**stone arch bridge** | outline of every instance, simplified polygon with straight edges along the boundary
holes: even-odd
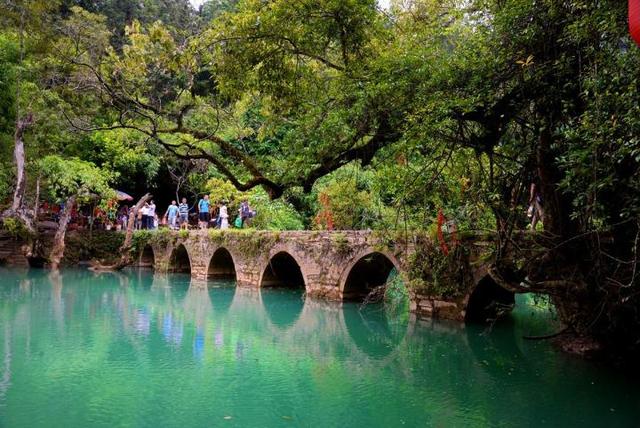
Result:
[[[374,288],[385,284],[393,270],[402,278],[404,284],[413,284],[415,273],[412,264],[420,251],[420,241],[412,237],[392,239],[378,232],[364,231],[319,232],[307,231],[274,232],[264,231],[203,231],[188,232],[157,232],[146,242],[139,244],[138,266],[154,268],[158,272],[177,272],[188,273],[201,284],[207,284],[206,279],[214,277],[229,277],[235,279],[239,287],[284,287],[304,289],[307,297],[336,301],[361,300]],[[409,286],[411,310],[419,316],[463,320],[486,317],[493,304],[508,305],[514,302],[513,293],[501,288],[491,280],[487,273],[489,262],[482,262],[488,243],[475,238],[461,243],[468,251],[458,252],[465,255],[459,260],[453,259],[458,280],[449,287],[455,290],[446,296]],[[430,278],[430,272],[422,272],[421,276]]]

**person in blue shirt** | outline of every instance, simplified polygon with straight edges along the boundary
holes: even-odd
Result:
[[[177,204],[175,200],[173,200],[168,208],[166,213],[165,216],[167,220],[170,229],[173,230],[177,230],[177,219],[179,210]]]
[[[198,203],[199,219],[199,225],[201,229],[207,228],[210,218],[210,208],[209,195],[205,195]]]

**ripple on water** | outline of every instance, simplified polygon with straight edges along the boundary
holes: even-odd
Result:
[[[360,311],[353,304],[336,307],[301,301],[300,295],[285,291],[253,293],[226,287],[201,291],[189,288],[189,276],[154,277],[150,271],[98,276],[78,270],[54,279],[43,273],[27,274],[0,269],[0,426],[50,427],[121,426],[155,427],[160,426],[365,426],[369,427],[410,426],[529,426],[547,423],[559,426],[637,426],[640,395],[632,382],[602,369],[556,354],[546,343],[526,343],[521,340],[523,326],[515,322],[486,332],[481,328],[435,323],[409,325],[407,320],[399,322],[378,309]]]

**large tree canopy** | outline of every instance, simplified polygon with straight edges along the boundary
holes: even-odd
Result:
[[[377,72],[373,69],[380,41],[374,35],[384,33],[381,19],[372,3],[310,2],[293,11],[286,2],[272,2],[265,11],[262,2],[245,2],[240,14],[224,14],[215,26],[186,41],[178,42],[162,24],[156,23],[146,28],[136,21],[127,29],[128,41],[120,53],[107,47],[106,27],[99,17],[79,9],[65,22],[63,30],[67,37],[61,40],[61,73],[74,75],[72,98],[78,97],[78,87],[83,92],[84,102],[69,102],[72,107],[88,103],[100,106],[101,129],[132,129],[178,156],[189,159],[207,159],[241,191],[261,185],[275,198],[288,188],[300,186],[309,191],[317,179],[354,160],[368,164],[378,149],[398,139],[398,111],[367,81]],[[81,124],[86,109],[65,113],[75,127],[89,129],[97,124]],[[308,27],[297,23],[313,18]],[[280,22],[296,23],[289,28]]]

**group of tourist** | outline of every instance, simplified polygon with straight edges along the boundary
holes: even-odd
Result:
[[[158,217],[156,213],[156,206],[153,200],[143,205],[138,214],[139,229],[145,229],[150,230],[158,228]]]
[[[171,230],[188,229],[190,222],[189,214],[191,210],[186,198],[182,198],[180,204],[173,200],[162,217],[158,215],[155,202],[151,200],[143,205],[135,217],[134,228],[138,230],[151,230],[156,229],[161,225],[167,225]],[[230,226],[227,203],[223,201],[212,204],[208,195],[204,195],[196,204],[197,224],[200,229],[215,228],[227,230]],[[241,202],[237,217],[233,224],[235,228],[247,227],[256,214],[246,199]],[[129,205],[123,205],[118,212],[117,218],[121,229],[126,229],[130,211]]]
[[[134,228],[137,230],[149,230],[156,229],[160,223],[156,211],[156,206],[153,200],[150,201],[145,203],[137,213],[134,220]],[[128,205],[124,205],[118,210],[117,219],[122,229],[126,229],[130,212],[130,209]]]
[[[229,216],[226,200],[212,204],[209,195],[204,195],[198,202],[196,206],[198,218],[198,225],[199,229],[216,228],[224,230],[229,228]],[[173,230],[184,229],[188,229],[189,223],[189,213],[190,209],[186,198],[182,198],[181,203],[177,204],[176,200],[173,200],[169,206],[163,218],[163,223]],[[250,206],[248,200],[244,199],[238,211],[238,216],[234,223],[234,227],[241,228],[248,226],[256,213]]]

